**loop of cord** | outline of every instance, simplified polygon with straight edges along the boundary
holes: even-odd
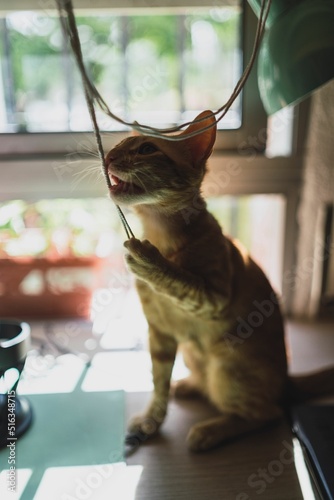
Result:
[[[111,185],[105,160],[101,136],[96,117],[94,102],[109,117],[124,125],[151,136],[162,137],[167,140],[174,141],[183,140],[195,136],[216,125],[226,114],[244,86],[253,67],[260,45],[265,28],[266,21],[270,8],[272,0],[262,0],[261,7],[252,53],[249,61],[241,77],[237,83],[228,101],[213,113],[216,118],[215,122],[200,128],[190,133],[184,133],[181,135],[165,135],[168,134],[174,134],[192,123],[199,123],[207,119],[206,117],[183,123],[181,125],[164,129],[160,129],[136,122],[131,123],[124,120],[112,112],[93,84],[89,79],[84,65],[80,42],[73,7],[72,0],[56,0],[61,24],[65,39],[68,38],[81,76],[86,101],[93,127],[104,176],[109,189]],[[117,210],[128,238],[135,237],[120,207],[116,205]]]
[[[163,129],[158,128],[136,122],[129,122],[123,119],[112,112],[96,88],[87,76],[83,61],[79,38],[77,32],[72,0],[56,0],[59,13],[62,19],[66,13],[68,24],[63,21],[62,25],[66,35],[70,40],[73,53],[77,62],[80,73],[83,80],[86,92],[90,95],[91,101],[96,103],[104,114],[124,125],[146,134],[159,137],[163,136],[166,140],[175,141],[183,140],[197,135],[214,126],[224,117],[231,106],[240,93],[246,82],[253,67],[260,45],[264,33],[266,20],[268,16],[272,0],[262,0],[260,12],[251,57],[242,75],[236,85],[228,101],[213,113],[216,117],[216,121],[208,126],[200,128],[192,133],[184,134],[180,137],[176,135],[172,136],[164,135],[174,133],[181,130],[192,123],[198,123],[207,119],[205,117],[191,121],[185,122],[177,126]]]

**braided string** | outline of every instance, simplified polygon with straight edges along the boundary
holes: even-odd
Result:
[[[71,46],[74,55],[80,72],[83,85],[85,98],[89,112],[93,127],[99,155],[103,172],[108,188],[110,188],[111,184],[105,159],[100,130],[97,121],[94,104],[94,97],[96,90],[90,81],[85,70],[79,37],[71,0],[56,0],[61,24],[64,35],[68,36]],[[120,207],[116,203],[116,208],[125,231],[128,238],[135,237],[130,226],[127,221],[125,216]],[[66,12],[66,18],[63,14],[63,8]]]

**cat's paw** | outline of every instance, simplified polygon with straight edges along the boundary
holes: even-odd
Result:
[[[138,439],[143,441],[150,437],[155,435],[158,431],[160,424],[153,418],[144,414],[145,415],[137,415],[131,419],[128,425],[128,434],[132,436],[136,436]]]
[[[211,433],[210,431],[211,430],[201,423],[192,426],[190,430],[187,437],[187,445],[190,451],[196,452],[207,451],[217,446],[220,442],[212,431]]]
[[[147,240],[141,241],[135,238],[132,238],[124,243],[125,248],[129,251],[125,258],[129,268],[139,278],[150,281],[154,277],[154,273],[160,270],[164,263],[164,259],[158,249]]]
[[[187,377],[174,382],[171,385],[171,396],[172,396],[178,399],[188,399],[201,397],[202,395],[200,391],[194,384],[191,378]]]
[[[128,426],[127,432],[125,438],[126,454],[132,453],[135,450],[142,444],[157,433],[158,427],[153,419],[148,417],[144,415],[138,415],[131,420]]]

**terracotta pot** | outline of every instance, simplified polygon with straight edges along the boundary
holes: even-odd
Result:
[[[85,318],[89,317],[92,294],[98,283],[99,268],[101,264],[99,259],[95,257],[72,257],[55,259],[43,258],[0,258],[0,316],[5,317],[36,318],[58,318],[75,317]]]

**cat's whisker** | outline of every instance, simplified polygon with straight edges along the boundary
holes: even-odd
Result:
[[[76,176],[84,175],[88,173],[93,173],[102,174],[102,171],[100,165],[92,164],[90,165],[82,166],[81,170],[77,172],[73,173],[73,177],[78,177]]]
[[[83,148],[84,152],[79,151],[75,152],[70,152],[65,154],[65,157],[68,158],[68,161],[75,162],[77,162],[85,160],[86,155],[87,156],[95,158],[99,160],[100,159],[98,153],[95,151]]]
[[[82,143],[81,146],[82,150],[89,154],[98,158],[99,158],[99,154],[98,151],[97,151],[94,143],[90,144]]]
[[[73,173],[73,177],[74,181],[72,185],[72,189],[73,189],[77,188],[80,183],[84,181],[87,177],[91,177],[94,181],[95,183],[99,181],[100,179],[104,177],[102,171],[100,167],[94,164],[93,165],[85,166],[84,170],[82,170],[78,172]]]
[[[88,165],[82,165],[82,160],[78,160],[74,161],[69,161],[58,164],[54,167],[57,171],[62,176],[63,173],[68,177],[76,176],[81,175],[88,169],[91,173],[93,170],[101,170],[100,165],[99,167],[96,163]]]
[[[98,160],[100,160],[100,158],[98,154],[98,153],[86,151],[85,154],[85,155],[90,157],[95,158]]]
[[[134,172],[133,175],[134,180],[135,178],[135,182],[137,185],[145,190],[146,190],[146,187],[142,179],[137,173],[138,172]]]
[[[89,177],[89,174],[86,174],[81,177],[77,179],[75,179],[72,183],[72,189],[73,189],[77,188],[80,184],[81,183],[88,177]]]
[[[140,178],[146,178],[150,179],[152,174],[151,172],[147,172],[145,168],[141,168],[143,169],[137,169],[136,172],[133,172],[138,176],[140,176]]]

